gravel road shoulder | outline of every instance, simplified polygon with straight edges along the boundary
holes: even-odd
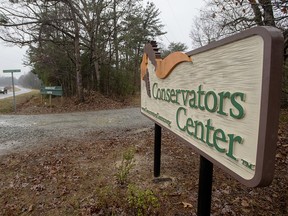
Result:
[[[113,136],[118,133],[120,134],[124,131],[130,130],[137,132],[137,130],[144,130],[153,126],[152,122],[141,114],[139,108],[127,108],[125,109],[118,109],[89,112],[82,112],[53,114],[31,115],[2,115],[0,119],[0,155],[6,154],[10,152],[17,151],[28,148],[32,146],[38,146],[48,142],[53,139],[62,138],[84,139],[90,134],[94,132],[106,131],[105,136]]]

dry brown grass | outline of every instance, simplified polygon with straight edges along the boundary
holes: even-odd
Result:
[[[34,90],[32,91],[24,94],[18,95],[15,97],[16,105],[16,110],[24,104],[31,100],[32,99],[39,96],[40,95],[39,90]],[[14,112],[13,105],[13,96],[11,96],[11,97],[0,100],[0,114],[5,114],[12,113]]]

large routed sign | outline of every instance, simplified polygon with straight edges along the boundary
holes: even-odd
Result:
[[[153,44],[147,44],[144,49],[144,54],[141,66],[141,112],[161,126],[165,127],[192,145],[197,152],[222,168],[244,184],[251,187],[268,185],[273,179],[278,120],[280,103],[280,95],[283,39],[281,32],[274,28],[258,27],[238,34],[185,54],[178,52],[171,54],[164,59],[160,59]]]

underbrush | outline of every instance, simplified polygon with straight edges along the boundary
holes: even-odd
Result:
[[[80,103],[76,96],[70,97],[64,97],[54,96],[44,95],[36,94],[32,97],[28,97],[25,95],[22,96],[20,95],[16,97],[17,105],[17,114],[25,114],[23,115],[38,114],[63,113],[68,112],[77,112],[92,111],[110,109],[117,109],[129,107],[135,107],[139,106],[140,102],[139,95],[128,97],[124,100],[118,100],[113,97],[107,97],[97,92],[89,91],[91,92],[85,92],[85,101]],[[2,107],[2,100],[0,101],[2,109],[2,113],[0,109],[0,113],[5,114],[13,113],[12,104],[12,100],[10,104],[10,100],[6,99],[3,103],[8,104]],[[21,97],[26,98],[22,101]]]

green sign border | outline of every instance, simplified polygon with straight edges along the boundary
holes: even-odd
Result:
[[[41,87],[40,92],[43,95],[50,95],[59,96],[63,96],[63,91],[62,86],[46,86],[44,87],[45,86]]]
[[[19,69],[10,69],[8,70],[3,70],[3,73],[8,73],[21,72],[21,70]]]

